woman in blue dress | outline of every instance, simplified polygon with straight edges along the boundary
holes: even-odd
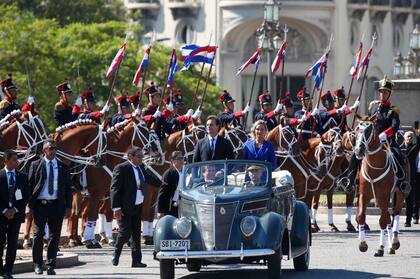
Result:
[[[248,140],[245,144],[244,149],[244,160],[257,160],[271,162],[273,171],[276,167],[276,160],[275,155],[274,148],[271,142],[266,140],[266,138],[268,131],[266,124],[263,120],[257,120],[253,125],[251,129],[251,136],[252,138]]]

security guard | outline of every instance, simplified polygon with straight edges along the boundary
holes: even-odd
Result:
[[[0,85],[2,90],[4,94],[4,98],[5,99],[0,102],[0,119],[2,119],[11,112],[15,110],[21,110],[20,106],[16,103],[17,92],[17,88],[13,82],[12,79],[12,74],[9,74],[7,78],[1,81],[0,80]]]
[[[283,105],[279,101],[276,106],[276,107],[273,111],[272,108],[272,98],[272,97],[270,93],[268,92],[261,94],[258,98],[260,105],[261,111],[255,114],[254,119],[255,121],[260,120],[264,120],[266,123],[269,132],[273,129],[278,125],[277,121],[275,117],[281,112]]]
[[[241,111],[234,112],[234,105],[235,101],[232,97],[228,91],[224,90],[220,96],[219,99],[221,103],[222,103],[224,107],[224,111],[218,115],[221,122],[221,125],[225,127],[241,127],[240,120],[240,118],[246,115],[250,110],[250,106],[247,104],[244,109],[245,110]]]
[[[56,86],[56,88],[59,95],[59,101],[55,104],[54,111],[54,118],[56,122],[57,127],[64,125],[77,119],[79,111],[77,104],[72,108],[70,104],[73,102],[73,93],[69,83],[67,81]],[[79,106],[82,105],[80,101]]]

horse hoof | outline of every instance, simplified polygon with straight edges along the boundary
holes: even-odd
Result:
[[[398,232],[393,232],[392,244],[392,248],[395,250],[398,250],[400,247],[400,243],[398,237]]]
[[[377,250],[377,252],[375,252],[374,257],[383,257],[384,255],[384,246],[381,245]]]
[[[397,250],[400,248],[400,242],[398,241],[399,242],[392,243],[392,249]]]
[[[347,231],[350,232],[356,232],[356,230],[354,226],[352,225],[351,221],[346,221],[347,227]]]
[[[68,247],[71,248],[75,248],[77,246],[75,241],[71,241],[68,243]]]
[[[366,252],[368,250],[368,246],[366,242],[364,241],[362,242],[360,242],[359,245],[359,250],[362,252]]]
[[[319,228],[317,225],[318,224],[315,224],[311,223],[311,231],[312,233],[316,233],[319,232],[320,229]]]
[[[393,255],[395,255],[395,249],[391,248],[389,248],[388,254]]]
[[[329,224],[330,228],[330,231],[333,232],[339,232],[338,228],[333,224]]]

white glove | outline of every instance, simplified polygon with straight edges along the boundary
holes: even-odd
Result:
[[[379,139],[382,144],[387,143],[387,135],[383,132],[379,134]]]
[[[185,117],[189,118],[190,117],[194,114],[194,110],[193,109],[189,109],[185,115]]]
[[[31,105],[35,103],[35,97],[33,96],[29,96],[27,102],[27,103],[31,104]]]
[[[340,113],[342,113],[348,109],[348,107],[345,103],[343,106],[336,110]]]
[[[360,105],[360,101],[357,99],[353,105],[353,106],[350,107],[351,112],[352,111],[355,111]]]
[[[201,115],[202,113],[200,109],[197,109],[192,116],[193,119],[198,119]]]
[[[173,102],[169,102],[169,104],[165,107],[171,112],[173,112],[174,108],[173,104],[171,103]]]
[[[161,112],[158,110],[151,116],[155,119],[156,119],[160,117],[161,116]]]
[[[319,115],[319,111],[320,112],[318,108],[314,108],[311,114],[312,116],[316,116]]]
[[[250,105],[249,107],[248,103],[242,112],[244,114],[248,113],[250,110]]]
[[[282,110],[283,106],[283,104],[279,102],[278,102],[274,110],[275,113],[277,114]]]
[[[141,114],[141,110],[138,108],[136,108],[134,112],[132,114],[133,117],[135,117]]]
[[[83,102],[81,97],[78,97],[75,102],[75,106],[76,105],[80,107],[82,106]]]
[[[307,115],[305,112],[302,117],[298,120],[299,123],[307,121]]]
[[[110,105],[109,107],[108,103],[106,103],[100,112],[101,115],[105,115],[104,114],[109,111]]]

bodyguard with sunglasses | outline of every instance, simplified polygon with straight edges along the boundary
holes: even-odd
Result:
[[[17,153],[7,149],[4,153],[5,164],[4,168],[0,170],[0,274],[5,278],[9,279],[13,278],[12,271],[16,255],[18,237],[21,224],[25,219],[25,209],[30,193],[28,183],[27,175],[16,170],[19,163]],[[4,246],[7,240],[7,247],[4,267],[2,259]]]
[[[33,250],[33,259],[35,274],[39,275],[43,273],[42,267],[43,259],[43,240],[45,224],[49,224],[51,239],[48,245],[46,265],[48,275],[55,275],[56,258],[57,254],[63,220],[64,216],[69,217],[71,212],[72,198],[71,186],[68,167],[63,163],[56,159],[56,152],[57,146],[55,140],[46,140],[43,146],[43,152],[44,156],[31,164],[29,172],[29,184],[32,194],[29,203],[30,212],[33,216],[35,227]]]

